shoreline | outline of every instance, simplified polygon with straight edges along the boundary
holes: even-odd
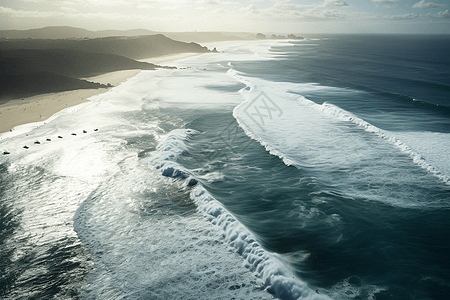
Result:
[[[93,89],[80,89],[62,92],[42,94],[24,98],[10,100],[0,105],[0,135],[10,132],[14,132],[17,126],[38,122],[43,122],[62,110],[89,101],[88,98],[98,94],[104,93],[114,87]],[[141,70],[130,70],[118,71],[82,79],[98,82],[104,84],[110,83],[114,86],[119,85],[132,77],[136,76]]]
[[[112,87],[96,89],[79,89],[61,92],[42,94],[24,98],[10,100],[4,103],[0,104],[0,137],[3,138],[15,134],[16,127],[28,124],[40,122],[44,122],[57,113],[65,109],[90,101],[89,98],[93,96],[105,93],[111,89],[121,84],[143,71],[139,69],[133,69],[127,70],[111,72],[91,77],[81,78],[82,79],[103,84],[111,84]],[[180,53],[139,60],[157,64],[168,63],[181,59],[203,54],[201,53]]]

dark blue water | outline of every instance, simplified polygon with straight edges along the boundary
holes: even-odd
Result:
[[[321,36],[293,42],[257,41],[224,46],[221,52],[179,62],[179,70],[148,71],[86,106],[21,135],[0,141],[11,153],[0,160],[0,296],[9,299],[315,299],[447,299],[450,292],[450,184],[450,56],[450,38],[446,36],[408,36],[346,35],[342,36]],[[58,135],[65,136],[23,151],[23,144]],[[255,114],[255,107],[268,114],[270,110],[277,112],[272,119]],[[269,108],[258,98],[261,91],[270,99]],[[87,128],[100,128],[98,132],[80,133]]]
[[[446,258],[450,250],[450,233],[449,186],[419,167],[407,156],[383,141],[369,141],[381,148],[379,155],[365,158],[365,163],[376,172],[385,172],[380,181],[365,177],[356,180],[361,197],[350,196],[345,184],[337,185],[330,179],[329,168],[298,168],[285,165],[278,157],[269,155],[257,142],[246,143],[243,132],[237,130],[232,150],[216,136],[232,120],[223,114],[202,115],[188,126],[207,135],[191,141],[195,149],[214,142],[217,149],[224,149],[211,170],[224,172],[225,180],[214,184],[203,183],[208,191],[226,207],[257,236],[266,249],[282,254],[294,266],[299,277],[316,286],[328,290],[341,287],[341,293],[355,299],[368,299],[375,293],[377,299],[446,299],[450,291],[450,261]],[[412,132],[445,133],[445,140],[450,137],[450,38],[446,36],[333,36],[327,39],[292,42],[292,46],[273,47],[270,52],[283,54],[270,61],[233,62],[233,67],[247,78],[260,78],[275,83],[312,83],[344,89],[325,93],[322,91],[295,92],[318,104],[331,103],[381,129],[393,132]],[[448,164],[448,144],[438,145],[443,165]],[[364,198],[364,192],[369,190],[386,200],[382,203]],[[360,171],[354,167],[334,171],[341,177]],[[398,207],[390,198],[406,204],[421,203],[418,207]],[[379,139],[369,134],[358,132],[366,139]],[[189,161],[181,160],[184,165],[192,167]],[[384,157],[389,157],[389,162],[383,162]],[[196,167],[207,163],[202,160]],[[424,145],[431,141],[423,140]]]
[[[450,115],[450,75],[448,71],[450,64],[450,44],[448,36],[413,36],[346,35],[328,37],[324,39],[293,42],[293,47],[274,47],[271,51],[282,53],[282,59],[262,64],[256,62],[240,63],[236,70],[252,72],[268,80],[299,83],[312,82],[327,86],[355,89],[362,92],[358,98],[318,93],[310,93],[303,95],[317,103],[330,102],[346,110],[363,115],[373,124],[388,130],[424,130],[448,132],[450,129],[448,119]],[[399,112],[394,120],[387,121],[380,114],[388,114],[394,111]],[[418,114],[426,116],[418,118]],[[378,123],[379,118],[384,121]]]

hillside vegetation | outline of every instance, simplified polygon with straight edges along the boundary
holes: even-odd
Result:
[[[198,53],[204,53],[211,52],[207,48],[195,43],[188,43],[172,40],[160,34],[156,35],[131,37],[110,37],[90,39],[4,39],[0,40],[0,100],[7,100],[18,96],[23,97],[49,92],[69,90],[83,88],[99,88],[104,86],[79,79],[104,73],[132,69],[151,70],[157,68],[169,68],[135,60],[171,54],[191,52]]]

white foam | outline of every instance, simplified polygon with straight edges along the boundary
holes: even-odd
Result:
[[[192,207],[187,194],[183,193],[183,188],[170,180],[158,175],[148,164],[133,157],[122,162],[122,170],[88,197],[78,211],[75,220],[75,227],[82,241],[89,246],[94,257],[95,268],[87,275],[81,296],[90,299],[217,299],[225,298],[271,299],[271,295],[263,291],[262,285],[242,264],[241,258],[236,254],[231,253],[223,243],[220,232],[216,230],[201,216],[191,209],[182,209]]]
[[[423,167],[434,173],[444,181],[449,183],[450,179],[450,133],[428,132],[396,132],[391,134],[394,135],[401,141],[411,149],[414,149],[415,155],[420,163],[424,162]]]
[[[305,93],[309,90],[322,91],[326,93],[352,93],[348,90],[321,86],[314,84],[300,84],[281,82],[275,83],[252,77],[231,70],[227,73],[240,82],[244,83],[249,87],[240,91],[245,101],[234,109],[233,114],[248,136],[256,140],[266,148],[271,154],[279,156],[288,165],[294,165],[300,169],[322,170],[321,180],[325,180],[328,184],[338,187],[342,186],[342,191],[353,197],[379,201],[404,207],[445,206],[450,204],[432,203],[411,196],[417,191],[409,188],[408,181],[422,180],[421,174],[402,173],[402,169],[395,167],[400,163],[406,163],[400,154],[406,153],[413,162],[449,185],[449,176],[444,173],[449,167],[437,168],[431,163],[434,154],[434,162],[449,165],[443,150],[447,143],[441,143],[440,150],[424,157],[416,150],[408,146],[391,132],[384,131],[345,111],[336,106],[326,103],[319,105],[299,95]],[[401,189],[392,188],[391,183],[401,187]],[[364,135],[364,130],[374,135]],[[444,138],[448,135],[442,134],[439,138]],[[393,151],[395,146],[400,152]],[[265,99],[266,104],[262,102],[261,97]],[[343,172],[350,169],[353,172]]]
[[[284,299],[331,299],[324,295],[320,295],[308,287],[307,284],[296,277],[288,265],[275,253],[270,253],[263,249],[250,231],[244,226],[228,211],[201,186],[197,186],[191,194],[197,205],[199,210],[215,225],[219,227],[224,233],[225,239],[230,246],[234,248],[245,259],[246,265],[255,275],[262,280],[266,289],[277,297]]]
[[[434,175],[450,186],[450,160],[446,154],[446,149],[450,144],[450,134],[441,134],[428,132],[426,133],[420,133],[416,132],[404,134],[385,131],[342,109],[334,105],[325,102],[320,106],[321,110],[340,119],[354,123],[361,127],[368,132],[374,133],[381,138],[396,146],[396,147],[410,156],[413,162]],[[429,147],[434,143],[438,144],[438,148],[435,148],[434,155],[428,155],[429,159],[425,159],[421,153],[430,153],[433,148]],[[415,150],[394,135],[401,135],[415,145]],[[441,169],[436,167],[429,162],[434,161]],[[428,137],[425,142],[426,148],[424,147],[424,136]],[[304,97],[302,100],[307,101]],[[421,139],[417,140],[420,135]],[[439,140],[435,139],[439,136]]]
[[[191,130],[177,129],[162,137],[156,151],[147,157],[139,159],[136,155],[128,155],[125,148],[117,153],[125,153],[124,158],[114,157],[113,161],[120,165],[120,169],[101,184],[86,200],[78,210],[75,218],[75,228],[82,241],[89,246],[94,257],[95,268],[87,275],[81,296],[85,298],[106,299],[228,299],[234,298],[251,299],[272,299],[271,295],[264,291],[264,283],[252,275],[243,264],[240,256],[230,252],[223,240],[221,231],[213,226],[204,218],[195,212],[182,178],[174,177],[180,181],[160,176],[165,169],[173,168],[186,174],[191,173],[177,164],[176,159],[187,151],[186,140],[197,132]]]
[[[266,290],[278,297],[285,299],[330,299],[323,295],[319,295],[307,286],[307,284],[296,277],[288,265],[277,255],[264,250],[247,228],[241,223],[199,184],[191,191],[191,196],[197,205],[199,211],[206,216],[207,219],[221,230],[225,239],[226,243],[232,247],[244,258],[246,267],[258,278],[261,279]],[[185,141],[193,134],[197,134],[197,132],[187,129],[179,129],[171,132],[164,139],[157,148],[158,150],[154,157],[154,165],[162,174],[169,173],[178,175],[169,177],[177,178],[188,182],[196,175],[191,171],[186,169],[177,162],[177,158],[188,151]],[[201,182],[203,177],[199,176],[195,179]],[[180,174],[187,174],[181,177]],[[170,173],[165,171],[170,169]]]
[[[361,279],[355,276],[356,277],[350,277],[345,279],[333,286],[330,290],[330,295],[333,299],[337,299],[348,300],[353,299],[376,300],[376,294],[386,290],[388,288],[374,285],[364,284]]]

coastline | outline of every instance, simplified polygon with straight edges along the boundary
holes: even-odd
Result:
[[[88,101],[89,97],[109,91],[108,90],[112,88],[90,89],[81,89],[55,93],[42,94],[19,99],[14,99],[0,105],[0,135],[9,131],[14,132],[16,126],[37,122],[41,122],[46,120],[56,113],[66,108],[74,106]],[[117,71],[83,79],[104,84],[110,83],[115,86],[138,74],[142,70],[131,70]]]
[[[50,118],[57,113],[64,109],[75,106],[88,101],[90,97],[104,93],[117,86],[140,73],[141,69],[133,69],[106,73],[92,77],[80,78],[82,79],[103,84],[111,84],[113,87],[97,89],[80,89],[62,92],[42,94],[24,98],[10,100],[4,103],[0,104],[0,136],[5,137],[10,132],[14,135],[15,128],[22,125],[38,122],[43,122]],[[197,55],[201,55],[203,53],[180,53],[178,54],[167,55],[140,60],[157,64],[168,63],[181,59]]]

